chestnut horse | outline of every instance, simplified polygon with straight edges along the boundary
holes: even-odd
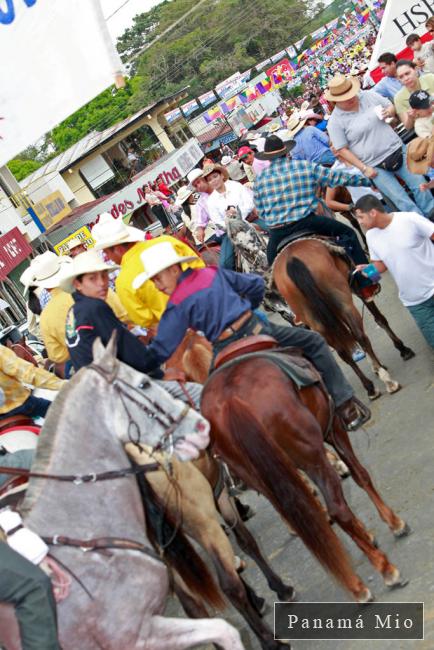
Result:
[[[273,280],[279,291],[295,314],[297,321],[301,321],[324,336],[330,346],[334,348],[345,362],[349,364],[361,381],[371,399],[379,398],[380,392],[352,358],[352,352],[358,343],[371,359],[374,371],[384,383],[388,392],[393,393],[400,389],[400,385],[394,381],[375,353],[370,340],[365,332],[362,318],[354,304],[349,282],[350,267],[340,248],[322,240],[314,238],[303,238],[295,241],[284,248],[277,256],[273,266]],[[364,302],[366,308],[370,311],[378,325],[384,329],[404,360],[414,357],[414,352],[403,343],[392,330],[383,314],[373,302]]]
[[[249,487],[263,494],[322,564],[358,601],[365,602],[372,598],[370,590],[354,572],[347,554],[316,499],[299,475],[298,470],[303,470],[322,492],[330,516],[354,541],[365,554],[389,587],[403,585],[399,571],[389,560],[384,552],[376,547],[374,538],[351,510],[344,496],[339,478],[327,460],[323,440],[331,444],[347,465],[354,480],[370,497],[382,518],[397,538],[407,534],[410,528],[386,505],[374,486],[368,472],[359,462],[339,418],[333,414],[329,397],[321,383],[298,390],[295,385],[269,357],[246,355],[214,371],[203,389],[201,411],[211,424],[211,447]]]

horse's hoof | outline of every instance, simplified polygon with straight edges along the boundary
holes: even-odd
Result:
[[[396,539],[399,539],[408,536],[413,532],[410,526],[405,522],[404,526],[400,529],[396,531],[393,531],[393,534]]]
[[[372,602],[375,600],[374,596],[368,588],[365,588],[356,598],[357,602],[361,603],[365,603]]]
[[[374,534],[372,533],[367,533],[369,534],[369,538],[372,545],[376,548],[378,548],[378,542]]]
[[[402,386],[399,382],[392,382],[387,385],[386,389],[389,394],[393,394],[401,390]]]
[[[375,387],[374,392],[368,392],[368,398],[372,401],[376,400],[377,399],[381,396],[381,392],[377,387],[376,389]]]
[[[388,590],[393,590],[399,588],[403,588],[409,584],[409,579],[405,579],[407,578],[400,577],[400,579],[396,582],[390,585],[388,585],[386,586],[390,589]]]
[[[408,348],[404,348],[400,353],[402,359],[405,361],[409,360],[416,356],[414,351],[412,349]]]
[[[288,587],[282,591],[278,591],[277,594],[278,597],[280,602],[296,602],[297,600],[297,595],[296,590],[292,587]]]
[[[401,576],[400,572],[395,566],[390,573],[383,576],[386,586],[390,589],[400,588],[406,586],[409,581]]]

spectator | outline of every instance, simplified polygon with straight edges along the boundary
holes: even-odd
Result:
[[[162,193],[165,197],[171,197],[173,193],[172,192],[169,188],[163,181],[162,177],[160,175],[157,179],[156,184],[158,191]]]
[[[252,175],[250,182],[254,182],[257,177],[266,169],[269,167],[269,161],[261,161],[256,157],[254,152],[251,148],[247,146],[242,146],[238,151],[238,156],[240,160],[244,164],[244,168],[249,167]]]
[[[329,120],[329,132],[332,143],[340,156],[351,165],[359,169],[367,178],[375,180],[375,184],[382,194],[390,199],[402,211],[420,212],[423,216],[430,216],[434,211],[434,198],[420,191],[419,186],[425,181],[422,176],[410,173],[406,163],[407,148],[391,126],[385,123],[384,118],[393,116],[395,112],[392,104],[385,98],[372,91],[360,91],[360,83],[355,79],[337,75],[329,83],[326,97],[331,101],[335,102],[336,106]],[[395,176],[399,176],[414,194],[415,204]]]
[[[379,57],[378,62],[380,68],[384,76],[374,87],[375,92],[392,101],[397,92],[402,89],[402,84],[398,79],[396,65],[398,60],[394,54],[390,53],[384,53]]]
[[[227,155],[224,155],[221,160],[221,165],[226,168],[228,172],[230,180],[241,182],[245,182],[247,180],[246,173],[243,167],[239,161]]]
[[[415,111],[415,131],[417,136],[422,137],[431,137],[433,128],[433,105],[430,94],[424,90],[419,90],[411,94],[409,100],[410,108]]]
[[[414,92],[422,89],[427,91],[430,95],[434,95],[434,74],[425,74],[419,77],[417,71],[416,65],[412,62],[407,60],[400,60],[397,64],[397,76],[403,86],[399,92],[395,95],[394,104],[398,115],[407,130],[413,129],[416,116],[414,109],[411,109],[409,102],[410,95]]]
[[[423,43],[417,34],[410,34],[406,40],[406,45],[414,52],[414,62],[418,69],[422,70],[425,73],[434,73],[434,41]]]
[[[356,215],[361,225],[368,230],[366,235],[371,261],[380,273],[389,270],[398,286],[400,299],[410,312],[429,345],[434,349],[434,224],[413,212],[399,212],[388,214],[379,200],[371,195],[358,200],[356,204]]]
[[[294,117],[287,121],[287,128],[290,133],[290,137],[297,143],[291,153],[292,160],[304,160],[321,164],[332,165],[335,161],[335,157],[330,148],[330,141],[328,135],[318,129],[314,126],[309,125],[309,122],[314,119],[321,120],[321,116],[315,114],[310,111],[304,119]]]

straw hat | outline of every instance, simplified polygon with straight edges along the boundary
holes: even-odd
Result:
[[[92,236],[95,241],[95,250],[102,250],[120,244],[139,242],[144,240],[144,232],[139,229],[125,225],[121,218],[114,218],[111,214],[106,212],[101,214],[98,223],[94,225],[91,231]]]
[[[360,92],[360,83],[358,79],[353,77],[347,77],[343,75],[337,75],[328,82],[328,87],[324,92],[324,96],[328,101],[337,102],[345,101],[354,97]]]
[[[121,268],[117,265],[109,264],[105,263],[94,249],[91,249],[75,257],[72,262],[68,267],[68,271],[64,274],[59,286],[66,292],[73,293],[75,289],[73,283],[74,279],[81,275],[88,273],[92,273],[104,271],[111,271]]]
[[[281,129],[281,126],[275,122],[273,122],[269,124],[267,129],[268,133],[273,133]]]
[[[175,202],[176,205],[181,205],[193,194],[193,190],[192,190],[185,186],[183,186],[178,190]]]
[[[132,286],[134,290],[138,289],[147,281],[162,271],[174,265],[192,261],[197,261],[197,256],[179,256],[170,242],[163,242],[154,245],[143,251],[140,256],[141,261],[145,270],[133,279]]]
[[[47,289],[53,289],[58,287],[65,273],[65,269],[72,263],[72,259],[67,256],[59,256],[51,251],[45,251],[44,253],[34,258],[31,262],[29,267],[25,270],[20,279],[25,287],[25,292],[27,292],[30,286],[34,286]]]
[[[286,124],[286,128],[292,138],[303,128],[307,120],[307,118],[303,119],[300,119],[300,117],[294,116],[293,117],[289,118]]]
[[[187,174],[187,179],[190,184],[191,184],[196,180],[204,176],[203,171],[203,170],[199,168],[196,168],[192,170]]]
[[[426,138],[417,137],[410,142],[407,147],[407,165],[410,172],[417,174],[425,174],[431,165],[434,154],[434,137]]]
[[[316,113],[311,109],[310,109],[300,114],[300,119],[307,121],[311,119],[315,119],[321,122],[324,118],[320,114]]]
[[[282,139],[275,135],[270,135],[265,141],[264,151],[256,153],[256,158],[260,160],[270,160],[279,157],[283,157],[296,145],[295,141],[291,140],[287,142],[282,141]]]
[[[215,163],[204,167],[203,171],[203,175],[205,178],[211,174],[212,172],[217,171],[223,175],[225,181],[229,179],[229,175],[227,170],[224,166]]]

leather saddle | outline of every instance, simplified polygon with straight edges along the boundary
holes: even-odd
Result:
[[[279,344],[273,337],[264,334],[260,335],[248,336],[235,341],[229,344],[220,352],[216,356],[214,364],[215,370],[225,363],[232,360],[241,355],[244,355],[263,350],[269,350],[273,348],[277,348]]]
[[[15,415],[3,417],[0,416],[0,433],[4,431],[13,427],[34,426],[33,419],[25,415],[18,414]]]
[[[314,236],[319,237],[318,233],[312,230],[297,231],[291,234],[286,237],[278,244],[277,251],[279,253],[288,245],[294,242],[299,239]]]

